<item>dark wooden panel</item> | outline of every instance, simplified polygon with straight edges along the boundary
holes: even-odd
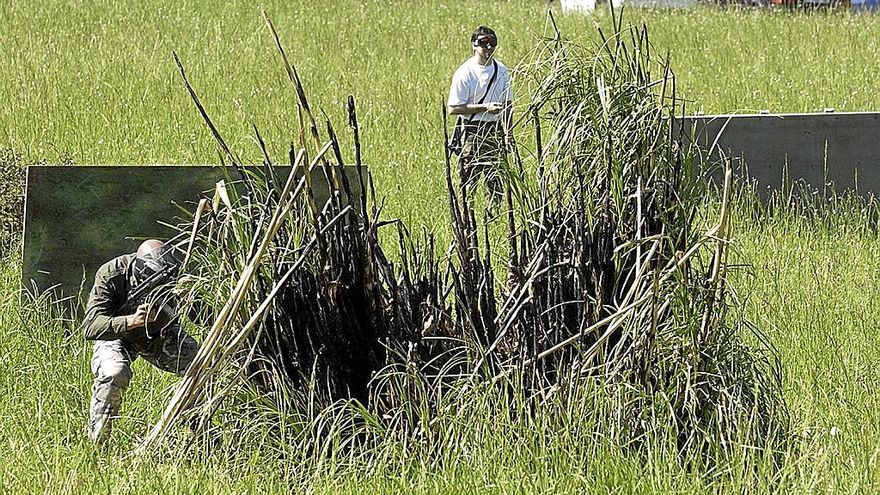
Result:
[[[183,219],[190,219],[200,198],[213,196],[216,183],[223,178],[233,185],[241,178],[233,172],[230,176],[223,168],[207,166],[30,166],[27,172],[22,282],[30,294],[39,294],[51,289],[56,297],[70,297],[72,306],[77,307],[91,288],[95,271],[101,264],[118,255],[135,251],[143,238],[168,238],[173,231],[158,222],[175,223]],[[329,196],[322,169],[312,172],[316,200],[322,205]],[[345,167],[354,195],[359,193],[356,167]],[[275,167],[282,181],[288,177],[292,167]]]

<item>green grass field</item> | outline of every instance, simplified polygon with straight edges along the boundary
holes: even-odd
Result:
[[[0,141],[32,158],[53,161],[68,155],[78,164],[218,163],[216,148],[180,81],[171,53],[177,51],[197,91],[226,139],[248,159],[260,156],[250,125],[257,125],[275,157],[284,159],[295,128],[294,97],[259,11],[248,2],[146,2],[135,5],[118,2],[87,3],[54,1],[26,7],[11,3],[0,5]],[[388,213],[430,224],[442,190],[441,98],[446,96],[452,71],[470,54],[468,35],[479,22],[493,25],[502,39],[498,56],[512,66],[524,59],[545,30],[546,4],[538,0],[503,2],[392,1],[372,3],[338,0],[330,2],[268,2],[263,5],[273,18],[290,57],[299,68],[314,105],[324,110],[339,127],[345,124],[343,103],[349,94],[357,98],[366,147],[364,153],[388,199]],[[627,17],[633,22],[647,21],[657,52],[669,52],[678,75],[679,94],[694,102],[688,108],[708,113],[768,109],[781,112],[812,111],[834,106],[837,110],[877,110],[880,100],[871,82],[880,78],[879,27],[872,16],[810,15],[758,11],[728,12],[698,9],[674,12],[633,10]],[[568,16],[559,20],[564,34],[575,39],[595,38],[595,23],[610,25],[606,17]]]
[[[640,457],[562,424],[496,425],[491,416],[467,418],[460,449],[435,457],[390,439],[376,450],[382,457],[303,462],[297,455],[271,455],[258,449],[232,457],[159,458],[135,465],[126,453],[159,414],[173,380],[140,361],[109,451],[95,451],[84,439],[90,383],[89,348],[76,334],[64,337],[65,323],[46,315],[43,304],[17,302],[19,261],[4,260],[0,272],[0,381],[0,493],[287,493],[291,489],[321,493],[396,492],[434,493],[607,492],[871,493],[880,490],[880,289],[880,242],[867,225],[870,213],[829,208],[820,218],[805,219],[787,211],[756,222],[744,211],[735,216],[736,261],[747,265],[733,279],[748,318],[767,333],[783,363],[785,395],[791,409],[795,439],[780,468],[699,475],[682,470],[669,454]],[[250,125],[257,124],[276,157],[284,157],[295,128],[294,99],[257,8],[246,2],[156,1],[142,3],[53,1],[35,5],[0,3],[0,148],[13,148],[32,160],[70,157],[77,163],[216,163],[218,151],[180,82],[170,53],[176,50],[204,104],[229,142],[248,159],[259,156]],[[350,93],[358,100],[367,163],[371,164],[380,194],[387,196],[387,215],[442,229],[447,212],[443,187],[440,102],[452,71],[470,53],[466,37],[479,22],[494,26],[502,41],[498,56],[511,66],[525,58],[546,25],[543,1],[482,2],[265,2],[314,102],[339,126],[345,124],[343,102]],[[630,21],[647,21],[656,51],[669,52],[689,108],[709,113],[763,109],[791,112],[835,107],[838,111],[877,110],[880,99],[872,84],[880,74],[880,25],[873,16],[752,11],[719,11],[701,8],[688,11],[629,11]],[[560,18],[563,33],[588,43],[609,16]]]

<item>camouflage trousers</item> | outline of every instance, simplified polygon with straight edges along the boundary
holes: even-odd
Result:
[[[462,182],[468,190],[473,190],[482,178],[485,182],[488,196],[491,202],[500,202],[503,196],[503,190],[501,176],[502,170],[502,158],[506,155],[500,122],[481,122],[465,125],[464,137],[462,141],[462,149],[459,159],[459,164]]]
[[[131,342],[120,340],[98,340],[94,342],[91,369],[94,376],[88,428],[88,437],[95,442],[103,442],[108,437],[112,427],[112,421],[119,411],[123,395],[129,384],[132,376],[132,363],[140,356],[158,368],[182,376],[193,360],[199,348],[198,343],[184,331],[175,329],[158,338],[136,342]]]

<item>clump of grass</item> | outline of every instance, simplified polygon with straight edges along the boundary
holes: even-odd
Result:
[[[184,81],[227,161],[244,177],[239,192],[219,184],[213,201],[202,200],[192,223],[180,228],[193,234],[184,267],[184,309],[212,323],[197,358],[143,447],[148,449],[164,438],[179,418],[195,413],[207,425],[225,400],[249,414],[270,411],[283,438],[318,460],[343,455],[391,455],[395,445],[427,457],[468,450],[465,416],[490,417],[519,426],[535,422],[544,411],[568,426],[574,413],[590,425],[587,430],[643,455],[655,448],[673,451],[688,464],[720,472],[745,449],[756,449],[761,459],[786,438],[788,420],[772,349],[746,346],[741,333],[761,334],[741,319],[725,282],[730,223],[729,172],[718,222],[703,234],[694,225],[700,198],[689,160],[670,124],[677,104],[671,67],[652,55],[646,27],[625,27],[616,17],[613,33],[589,50],[563,40],[558,31],[537,49],[534,63],[521,73],[534,83],[526,114],[535,125],[536,147],[514,155],[507,197],[508,258],[506,284],[495,283],[488,220],[479,221],[469,192],[455,184],[450,156],[446,156],[447,184],[454,240],[445,268],[436,255],[430,234],[415,243],[406,228],[397,221],[399,260],[389,261],[379,235],[381,208],[360,159],[360,135],[353,98],[347,103],[359,184],[349,184],[336,131],[328,120],[323,139],[298,73],[289,61],[269,19],[265,18],[297,98],[298,141],[289,154],[290,165],[301,172],[281,181],[257,131],[263,167],[247,171],[217,131],[180,68]],[[317,203],[312,173],[319,166],[331,198],[324,204]],[[586,406],[599,398],[611,398],[610,406],[592,411]]]
[[[429,316],[443,317],[441,285],[430,234],[424,248],[414,248],[403,225],[398,225],[404,269],[397,270],[384,254],[378,238],[380,208],[366,198],[372,191],[372,183],[360,160],[360,140],[354,98],[348,98],[349,121],[354,137],[357,184],[351,184],[346,175],[340,147],[333,125],[326,121],[327,140],[323,142],[297,71],[289,62],[268,16],[267,21],[296,96],[300,133],[298,146],[290,149],[290,165],[294,171],[282,183],[260,138],[265,161],[258,171],[245,170],[210,121],[181,68],[181,75],[230,165],[243,175],[240,192],[219,185],[213,204],[203,200],[191,225],[192,241],[184,267],[191,283],[185,300],[191,306],[200,305],[212,323],[192,368],[147,442],[159,437],[184,411],[199,401],[214,402],[212,389],[215,375],[232,362],[232,369],[243,370],[262,393],[277,398],[279,405],[291,400],[310,410],[321,410],[342,397],[368,403],[369,383],[375,372],[389,364],[389,351],[406,353],[419,338]],[[317,203],[312,174],[319,166],[331,198],[324,204]],[[298,400],[307,395],[307,403]]]
[[[622,445],[642,441],[650,430],[673,431],[680,454],[703,463],[707,452],[721,462],[733,443],[765,448],[784,442],[789,426],[781,389],[781,374],[772,348],[759,343],[758,349],[744,343],[743,333],[754,334],[758,343],[766,342],[760,332],[742,319],[725,281],[730,227],[730,181],[729,172],[717,223],[703,234],[693,225],[704,202],[698,177],[693,176],[691,156],[670,124],[676,112],[675,80],[668,62],[653,55],[645,25],[625,27],[617,16],[610,36],[600,32],[599,44],[588,49],[563,40],[558,31],[536,50],[534,62],[519,73],[532,85],[531,99],[524,114],[533,121],[537,143],[524,162],[515,154],[507,213],[509,249],[507,284],[497,307],[485,305],[494,296],[492,284],[474,285],[473,280],[493,280],[488,241],[480,244],[472,204],[450,186],[453,225],[462,273],[480,272],[467,278],[454,272],[458,323],[477,335],[492,337],[478,355],[477,364],[494,363],[494,377],[517,375],[516,386],[526,394],[565,387],[589,377],[627,391],[618,411],[618,426],[611,430]]]

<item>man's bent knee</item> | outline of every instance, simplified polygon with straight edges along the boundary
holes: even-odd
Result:
[[[96,383],[109,385],[118,389],[126,389],[131,381],[132,373],[130,364],[118,362],[106,362],[104,363],[99,363],[95,376]]]

